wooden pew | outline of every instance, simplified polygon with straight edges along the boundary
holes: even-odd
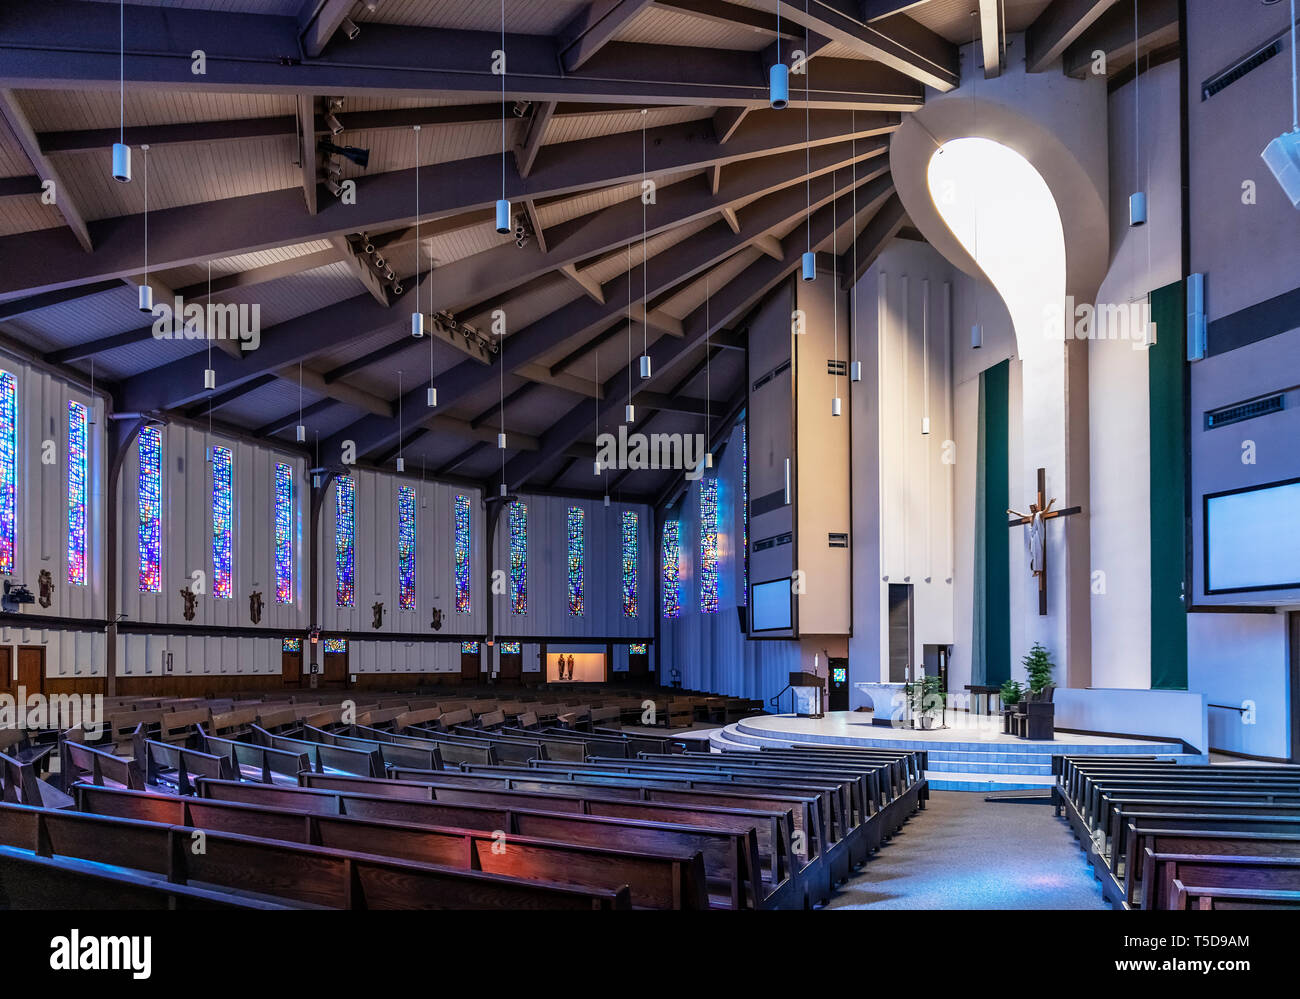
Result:
[[[563,840],[510,832],[505,820],[488,828],[414,823],[348,814],[331,815],[288,809],[271,809],[257,805],[170,798],[129,792],[82,794],[83,811],[276,840],[317,844],[330,848],[507,875],[528,877],[577,887],[630,888],[632,905],[637,908],[692,909],[709,907],[700,848],[686,849],[686,839],[665,834],[651,851],[626,849],[604,842],[577,844]]]
[[[98,786],[117,787],[135,790],[143,790],[145,786],[145,777],[141,766],[131,759],[117,756],[81,743],[65,736],[60,742],[60,775],[65,793],[69,793],[74,784],[88,782]]]
[[[328,772],[351,773],[367,776],[383,776],[385,769],[382,758],[378,752],[355,749],[272,734],[254,726],[253,735],[259,744],[283,751],[305,754],[313,770],[322,773]]]
[[[173,793],[184,795],[195,795],[193,777],[204,776],[216,779],[232,779],[238,772],[228,757],[144,738],[142,728],[135,738],[135,761],[143,770],[146,788],[160,788]],[[200,726],[197,738],[202,738],[202,730]]]
[[[541,881],[383,857],[370,854],[213,831],[178,825],[34,808],[22,805],[0,805],[0,845],[21,848],[40,843],[40,855],[71,857],[160,875],[177,884],[197,882],[254,898],[287,900],[311,907],[358,909],[549,909],[556,908],[612,910],[631,906],[627,889],[580,888]],[[189,848],[201,834],[206,848],[199,853]]]
[[[1173,900],[1170,908],[1177,910],[1195,909],[1204,910],[1231,909],[1300,909],[1300,891],[1185,886],[1182,881],[1176,879],[1173,883]]]
[[[1165,910],[1173,907],[1173,881],[1180,880],[1185,884],[1210,887],[1300,890],[1300,857],[1272,857],[1241,855],[1204,855],[1156,854],[1147,847],[1143,868],[1141,908],[1149,910],[1154,909]]]
[[[194,732],[198,724],[209,724],[211,712],[207,707],[201,707],[164,713],[161,717],[159,725],[159,741],[173,743],[187,741]]]
[[[270,784],[275,783],[297,786],[299,772],[309,769],[311,764],[306,754],[280,750],[267,746],[220,738],[206,734],[200,725],[199,734],[199,747],[203,752],[227,757],[233,771],[240,779]]]
[[[302,734],[305,739],[327,745],[338,746],[378,754],[384,770],[394,767],[411,767],[434,770],[441,769],[443,764],[439,746],[419,747],[390,740],[382,741],[358,737],[338,732],[331,733],[304,725]],[[361,727],[351,726],[350,731]]]
[[[72,798],[40,778],[39,774],[41,762],[56,747],[48,746],[41,748],[38,754],[23,759],[0,753],[0,802],[25,804],[56,808],[71,807]]]

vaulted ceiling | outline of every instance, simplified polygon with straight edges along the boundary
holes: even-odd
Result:
[[[295,426],[308,427],[308,457],[329,465],[351,440],[362,462],[389,467],[400,449],[411,471],[533,489],[655,500],[673,483],[671,471],[591,472],[596,432],[616,429],[631,395],[638,431],[721,433],[744,405],[746,381],[744,319],[761,298],[798,268],[803,250],[841,251],[835,269],[848,282],[907,224],[888,172],[888,136],[927,93],[959,84],[958,45],[981,39],[985,76],[999,73],[1007,34],[1022,32],[1030,69],[1073,65],[1104,35],[1117,53],[1133,27],[1111,0],[513,0],[492,0],[130,0],[10,0],[0,11],[0,335],[11,345],[112,392],[115,410],[187,419],[295,449]],[[262,339],[257,350],[154,337],[135,290],[145,278],[145,144],[148,148],[148,276],[156,300],[259,306]],[[769,108],[766,70],[781,59],[806,59],[784,111]],[[120,139],[133,147],[133,182],[112,180],[109,150]],[[505,189],[516,232],[498,235],[492,207]],[[322,142],[369,151],[365,167],[321,148]],[[1160,14],[1146,41],[1168,44],[1168,16]],[[410,314],[419,309],[431,336],[412,338]],[[637,358],[649,353],[654,377],[641,380]],[[506,73],[493,73],[493,52],[505,48]],[[655,181],[654,203],[641,199],[643,177]],[[503,340],[491,332],[497,309],[506,317]],[[204,369],[216,370],[216,389],[204,389]],[[425,405],[431,379],[439,405]]]

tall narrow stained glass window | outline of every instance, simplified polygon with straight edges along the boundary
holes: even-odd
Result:
[[[622,515],[622,577],[623,615],[627,618],[635,618],[638,613],[638,570],[639,552],[638,517],[636,513],[631,511],[624,511]]]
[[[86,580],[87,541],[86,534],[87,522],[88,426],[86,406],[70,400],[68,404],[68,446],[67,457],[68,525],[67,562],[68,584],[85,586]]]
[[[664,618],[679,618],[680,611],[680,521],[664,521],[662,539],[662,614]]]
[[[700,613],[715,613],[718,609],[718,563],[717,478],[704,478],[700,484]]]
[[[417,572],[416,561],[416,522],[415,489],[410,486],[400,486],[398,498],[398,559],[399,581],[399,608],[407,610],[415,609]]]
[[[17,443],[17,379],[11,372],[0,372],[0,573],[8,575],[13,574],[16,568],[16,491],[17,469],[16,453]]]
[[[509,531],[510,577],[511,609],[515,615],[527,614],[527,505],[517,501],[510,504],[508,521]]]
[[[335,540],[336,570],[336,607],[353,607],[355,600],[355,482],[351,476],[342,476],[336,479],[336,536]]]
[[[138,489],[139,513],[138,546],[139,554],[139,591],[149,593],[162,593],[162,553],[161,494],[162,486],[161,463],[162,432],[160,426],[150,425],[141,429],[138,440],[139,460]]]
[[[293,472],[290,464],[276,463],[275,470],[274,527],[275,531],[274,549],[276,584],[276,604],[289,604],[293,602]]]
[[[455,502],[455,538],[454,555],[455,559],[456,611],[460,613],[470,613],[471,607],[470,593],[471,535],[471,512],[470,501],[467,496],[457,495]]]
[[[213,595],[218,598],[229,599],[233,597],[232,547],[233,543],[233,463],[231,450],[221,446],[212,446],[211,451],[212,477],[212,539]]]
[[[739,596],[739,604],[747,607],[748,599],[748,483],[747,423],[741,423],[741,458],[742,462],[741,477],[742,503],[742,533],[741,546],[742,568],[742,584]]]
[[[567,515],[567,558],[568,602],[570,616],[582,616],[584,612],[584,565],[585,545],[584,512],[580,507],[569,507]]]

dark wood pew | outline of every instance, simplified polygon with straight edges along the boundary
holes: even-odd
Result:
[[[1159,801],[1149,802],[1120,800],[1112,803],[1110,825],[1102,828],[1108,831],[1106,846],[1110,859],[1126,857],[1126,832],[1130,820],[1136,818],[1145,823],[1160,819],[1166,828],[1215,828],[1220,820],[1241,821],[1277,819],[1279,826],[1278,831],[1287,831],[1292,827],[1300,832],[1300,805],[1282,806],[1270,803],[1260,803],[1253,806],[1236,801],[1228,803],[1201,800],[1187,801]]]
[[[1150,826],[1142,827],[1135,821],[1129,824],[1127,862],[1121,884],[1123,902],[1130,907],[1138,902],[1138,891],[1142,883],[1143,870],[1137,857],[1145,858],[1148,848],[1152,854],[1221,855],[1300,857],[1300,833],[1258,832],[1239,829],[1174,829]]]
[[[418,747],[391,741],[380,741],[352,736],[338,732],[331,733],[305,725],[301,731],[301,736],[308,741],[379,754],[381,765],[384,769],[401,766],[436,770],[442,768],[442,760],[438,746]]]
[[[313,770],[323,773],[328,772],[351,773],[369,776],[382,776],[386,770],[379,752],[354,749],[272,734],[254,726],[253,736],[257,743],[288,752],[306,754]]]
[[[305,753],[280,750],[267,746],[216,737],[208,734],[199,726],[198,748],[209,754],[224,756],[228,759],[235,774],[241,779],[269,784],[276,783],[297,786],[299,771],[310,769],[311,764]]]
[[[25,804],[56,808],[71,807],[72,798],[44,780],[39,775],[43,761],[53,750],[55,746],[45,746],[33,753],[25,754],[27,758],[23,759],[0,753],[0,802]]]
[[[313,843],[340,850],[357,851],[450,867],[460,867],[581,887],[630,888],[633,907],[658,909],[709,908],[701,846],[707,831],[691,837],[666,828],[661,835],[639,837],[645,842],[616,844],[611,839],[588,835],[583,843],[515,829],[509,815],[500,812],[476,817],[472,808],[427,804],[429,822],[415,823],[406,818],[345,812],[334,815],[258,805],[84,789],[80,802],[83,811],[292,842]],[[545,816],[524,818],[523,825],[554,828]],[[636,837],[637,829],[621,829],[623,838]]]
[[[450,773],[426,781],[380,780],[334,775],[302,774],[304,785],[314,789],[347,794],[377,794],[405,799],[484,804],[655,821],[680,822],[740,832],[756,831],[764,881],[773,908],[808,908],[823,896],[825,876],[823,864],[794,854],[794,821],[792,808],[769,804],[761,807],[674,802],[645,801],[628,795],[625,788],[584,787],[570,784],[551,792],[504,788],[501,781]],[[268,789],[212,782],[210,793],[246,800],[249,794],[266,795]]]
[[[1173,899],[1171,908],[1176,910],[1197,909],[1201,910],[1278,909],[1300,909],[1300,891],[1188,886],[1176,879],[1172,885]]]
[[[132,759],[117,756],[76,741],[66,735],[60,742],[60,775],[65,793],[69,793],[76,783],[87,782],[100,786],[118,787],[142,791],[146,785],[142,768]]]
[[[135,761],[143,771],[146,788],[159,788],[172,793],[192,796],[195,792],[193,777],[204,776],[217,779],[231,779],[238,773],[228,757],[145,738],[141,728],[135,738]],[[200,728],[197,738],[202,738]]]
[[[479,763],[485,764],[498,762],[500,758],[493,744],[489,740],[457,736],[435,729],[428,729],[418,725],[409,725],[397,733],[383,733],[378,730],[369,730],[362,726],[353,726],[350,730],[361,736],[382,740],[387,734],[394,743],[414,746],[418,748],[433,746],[438,749],[444,765],[448,764]]]
[[[195,882],[258,899],[286,900],[315,907],[433,909],[511,908],[534,909],[568,908],[605,910],[630,907],[627,889],[577,888],[527,878],[464,870],[349,851],[175,825],[13,805],[0,805],[0,845],[24,849],[36,844],[38,855],[76,858],[158,875],[176,884]],[[205,844],[200,852],[190,847],[200,840]]]
[[[298,907],[283,902],[259,899],[186,885],[174,884],[154,876],[106,868],[101,864],[70,858],[42,857],[14,847],[0,846],[0,899],[4,900],[3,908],[14,910],[218,910],[280,910]]]
[[[1233,855],[1205,856],[1174,854],[1155,854],[1147,847],[1143,867],[1141,908],[1167,910],[1173,906],[1173,882],[1180,879],[1185,884],[1213,887],[1300,890],[1300,857],[1270,857]]]

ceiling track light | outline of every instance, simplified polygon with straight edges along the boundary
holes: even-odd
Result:
[[[341,28],[349,40],[355,40],[361,32],[360,27],[348,17],[344,16],[340,23]]]
[[[332,113],[327,113],[325,121],[330,130],[332,135],[338,135],[344,131],[344,124]]]

